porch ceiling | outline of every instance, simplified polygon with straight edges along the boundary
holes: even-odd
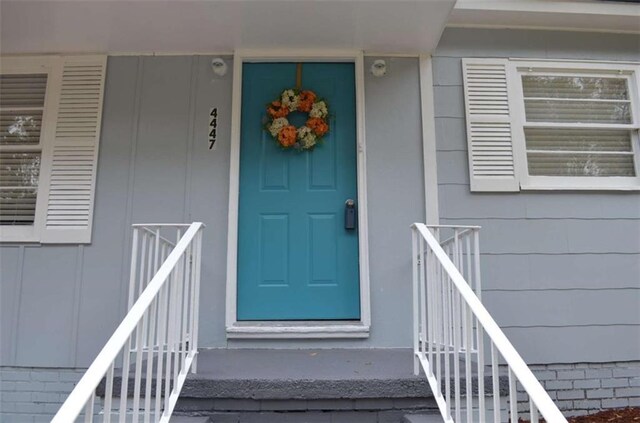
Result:
[[[356,49],[374,52],[412,53],[433,51],[437,43],[456,0],[168,0],[160,1],[150,0],[125,1],[103,0],[1,0],[0,5],[0,50],[3,54],[24,53],[69,53],[90,52],[113,53],[175,53],[179,52],[210,53],[230,52],[239,48],[275,48]]]

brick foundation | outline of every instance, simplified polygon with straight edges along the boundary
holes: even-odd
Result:
[[[640,407],[640,360],[631,362],[607,363],[587,363],[565,364],[531,365],[531,369],[560,409],[568,416],[589,414],[605,409],[631,407]],[[528,411],[528,403],[522,402],[519,407],[521,411]],[[521,400],[527,400],[524,392],[520,390]]]
[[[24,423],[49,422],[84,373],[84,369],[79,370],[69,369],[10,367],[1,367],[0,372],[0,420],[4,423]]]

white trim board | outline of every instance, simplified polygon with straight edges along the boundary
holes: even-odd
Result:
[[[438,194],[437,163],[436,156],[437,152],[435,122],[434,93],[432,59],[431,56],[424,56],[419,57],[420,89],[422,132],[423,158],[425,193],[425,223],[435,225],[439,224],[439,207]]]
[[[75,56],[82,56],[107,55],[110,57],[123,56],[156,56],[160,57],[171,56],[198,56],[231,57],[235,55],[235,50],[223,51],[210,51],[210,52],[183,50],[185,51],[167,51],[169,52],[141,50],[139,51],[122,51],[100,52],[91,52],[91,51],[73,54]],[[361,54],[365,57],[400,58],[416,58],[420,57],[422,53],[418,52],[413,52],[401,53],[390,51],[365,51]],[[59,53],[12,53],[5,55],[0,55],[1,58],[24,57],[39,57],[48,56],[52,57],[59,56]],[[343,50],[336,50],[337,53]]]
[[[229,196],[227,252],[226,308],[225,317],[227,338],[362,338],[368,336],[371,323],[369,265],[368,221],[364,100],[364,60],[362,51],[326,50],[238,50],[234,55],[232,101]],[[311,62],[335,61],[354,62],[355,68],[357,150],[357,171],[359,250],[360,321],[352,322],[345,326],[345,321],[301,322],[253,322],[249,324],[237,321],[237,268],[239,192],[241,128],[242,68],[244,62],[276,62],[274,61]]]
[[[486,12],[493,11],[506,11],[526,13],[549,13],[599,15],[619,17],[622,16],[640,16],[640,12],[636,5],[628,3],[622,3],[583,1],[576,1],[558,0],[554,1],[542,0],[457,0],[453,10],[481,10]]]
[[[640,33],[640,9],[636,4],[599,1],[499,0],[458,0],[449,16],[446,27],[460,27],[528,29],[565,31],[578,31],[624,33]]]
[[[446,25],[446,28],[478,29],[499,30],[521,30],[544,31],[557,31],[583,33],[606,33],[634,35],[640,33],[639,31],[633,30],[616,30],[604,28],[582,27],[554,26],[546,25],[520,25],[505,23],[486,24],[460,23],[452,23]]]
[[[294,339],[329,338],[335,339],[354,338],[368,338],[369,334],[369,327],[361,323],[354,323],[346,321],[324,322],[299,322],[301,321],[281,322],[238,322],[230,328],[227,328],[227,337],[235,339]]]

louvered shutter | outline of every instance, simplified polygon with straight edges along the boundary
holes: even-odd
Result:
[[[509,100],[507,59],[462,59],[463,71],[470,178],[471,191],[519,191],[519,184],[515,167],[512,128]]]
[[[91,243],[91,234],[98,153],[106,63],[106,56],[78,56],[63,58],[59,76],[60,84],[55,130],[52,144],[48,150],[48,172],[47,207],[41,239],[42,243]]]

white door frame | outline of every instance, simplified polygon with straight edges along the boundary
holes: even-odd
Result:
[[[368,338],[371,321],[370,298],[366,166],[364,95],[364,70],[363,55],[362,51],[344,50],[242,50],[234,53],[231,128],[229,201],[227,250],[226,313],[226,332],[228,338]],[[351,62],[355,63],[356,106],[358,217],[360,297],[360,321],[291,321],[237,322],[237,280],[239,192],[242,90],[242,66],[244,62],[281,62]]]

